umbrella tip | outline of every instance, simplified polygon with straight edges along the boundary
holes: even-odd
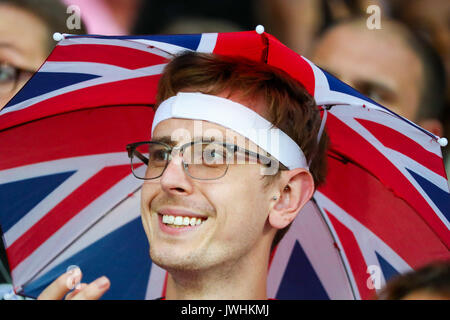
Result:
[[[64,39],[64,35],[58,32],[56,32],[53,34],[53,38],[54,40],[59,42],[60,41]]]
[[[441,147],[443,147],[447,146],[448,142],[447,138],[443,137],[442,137],[437,140],[437,141]]]
[[[264,31],[265,29],[263,25],[257,25],[255,29],[258,34],[260,34],[264,33]]]

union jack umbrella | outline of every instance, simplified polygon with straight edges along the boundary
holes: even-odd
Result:
[[[449,230],[450,196],[438,138],[414,124],[364,96],[288,48],[268,33],[248,32],[145,36],[64,36],[36,74],[0,113],[0,221],[15,292],[28,297],[36,297],[50,283],[72,265],[78,265],[84,273],[83,281],[90,282],[102,274],[110,278],[112,286],[102,299],[155,299],[165,294],[166,272],[151,262],[148,252],[148,243],[140,221],[139,191],[141,182],[132,176],[125,147],[129,142],[149,140],[157,83],[164,66],[176,53],[185,50],[242,56],[281,68],[303,84],[318,104],[331,142],[328,154],[329,170],[326,183],[316,191],[313,198],[301,212],[273,255],[268,273],[268,297],[280,299],[369,299],[393,275],[415,269],[432,261],[449,258],[450,234]]]

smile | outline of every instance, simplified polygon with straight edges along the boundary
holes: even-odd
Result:
[[[208,221],[208,216],[202,215],[195,212],[177,208],[163,208],[165,209],[158,210],[157,213],[160,227],[163,232],[168,233],[173,235],[177,235],[185,232],[197,230],[207,219]]]
[[[168,226],[178,228],[186,226],[197,226],[202,224],[207,218],[193,217],[184,216],[162,215],[162,223],[163,223]]]

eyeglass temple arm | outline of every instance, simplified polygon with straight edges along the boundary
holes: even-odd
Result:
[[[132,149],[130,155],[129,153],[130,159],[132,155],[134,155],[147,165],[148,165],[148,163],[149,159],[135,149]]]
[[[244,152],[247,156],[251,156],[256,158],[257,159],[261,159],[263,164],[266,166],[270,166],[270,165],[272,161],[276,161],[279,162],[275,159],[273,159],[271,158],[258,153],[235,146],[235,151],[239,151]],[[282,164],[280,165],[283,167],[284,167]]]

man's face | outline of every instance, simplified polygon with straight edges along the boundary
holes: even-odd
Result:
[[[141,204],[143,225],[150,243],[150,253],[153,261],[169,270],[202,270],[227,263],[233,264],[243,259],[254,259],[261,246],[269,246],[267,217],[269,212],[270,188],[265,188],[259,164],[230,164],[226,175],[219,179],[206,181],[193,179],[184,171],[180,157],[175,153],[161,178],[145,181],[142,188]],[[164,137],[170,137],[182,127],[187,132],[176,143],[176,147],[192,141],[199,132],[194,129],[194,120],[170,119],[159,123],[154,131],[152,140],[156,141]],[[182,228],[164,225],[162,221],[162,211],[169,215],[188,217],[199,216],[205,220],[198,226]],[[226,128],[202,120],[202,133],[215,129],[226,139]],[[250,144],[240,146],[250,148],[255,146]]]
[[[422,67],[419,59],[407,45],[396,36],[391,36],[387,30],[369,30],[364,27],[350,26],[346,25],[337,27],[320,40],[311,61],[330,72],[341,80],[382,105],[415,122],[420,101],[422,86]]]
[[[17,73],[19,69],[35,71],[45,60],[47,53],[46,45],[48,32],[44,23],[39,19],[30,13],[10,5],[0,4],[0,110],[20,89],[32,75],[30,72]],[[17,79],[14,75],[18,75]]]

